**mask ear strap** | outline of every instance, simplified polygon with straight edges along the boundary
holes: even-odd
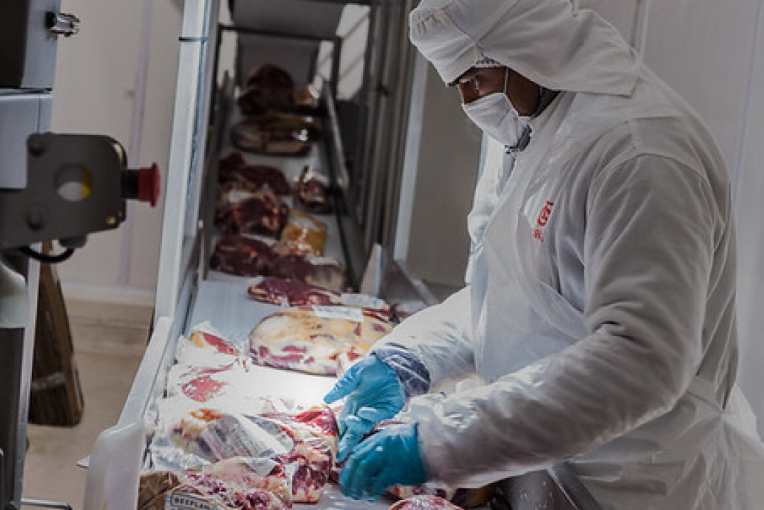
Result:
[[[507,89],[509,72],[509,68],[507,67],[505,67],[505,75],[504,86],[503,90],[504,94],[507,94]]]

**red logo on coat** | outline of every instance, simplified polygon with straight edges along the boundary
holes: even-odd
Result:
[[[552,209],[555,203],[547,200],[538,215],[536,220],[536,224],[531,230],[531,234],[533,238],[541,242],[545,241],[544,240],[542,228],[545,227],[548,222],[551,215]]]

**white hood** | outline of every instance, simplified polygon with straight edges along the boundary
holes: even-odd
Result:
[[[410,39],[426,58],[432,62],[444,81],[450,84],[483,57],[488,57],[516,71],[545,88],[556,90],[607,94],[630,95],[636,82],[640,61],[628,44],[614,27],[594,12],[586,9],[574,10],[569,0],[424,0],[410,13]]]

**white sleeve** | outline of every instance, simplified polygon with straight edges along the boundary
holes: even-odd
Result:
[[[402,351],[411,356],[424,366],[428,374],[430,388],[436,386],[439,382],[452,377],[456,377],[474,371],[474,361],[470,330],[471,326],[471,287],[466,286],[441,303],[430,307],[417,313],[404,321],[373,347],[372,352]]]
[[[423,397],[415,412],[423,456],[430,475],[453,486],[470,487],[545,468],[593,449],[671,410],[698,370],[703,350],[701,341],[709,279],[717,240],[726,223],[718,211],[708,182],[695,171],[667,158],[642,156],[604,174],[590,186],[584,252],[586,304],[584,314],[588,335],[568,348],[483,387],[445,397],[432,395]],[[444,348],[436,359],[451,364],[452,354]]]

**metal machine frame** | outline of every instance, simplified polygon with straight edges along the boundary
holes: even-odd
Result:
[[[25,505],[68,509],[67,504],[22,499],[22,483],[27,441],[27,416],[29,408],[39,280],[39,261],[51,263],[63,260],[84,243],[89,233],[118,227],[125,219],[126,199],[137,198],[155,203],[158,196],[158,170],[127,171],[125,151],[116,140],[100,135],[63,135],[50,133],[51,98],[58,37],[75,35],[79,29],[79,18],[60,12],[60,0],[24,0],[7,5],[0,23],[0,88],[0,128],[0,239],[0,304],[3,308],[0,323],[0,473],[0,507],[10,510]],[[66,250],[56,257],[40,253],[39,242],[57,239]]]

